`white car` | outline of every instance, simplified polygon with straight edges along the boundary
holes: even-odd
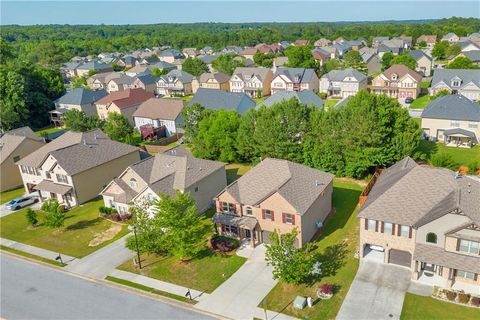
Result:
[[[10,210],[18,210],[25,207],[35,203],[38,202],[38,198],[31,196],[24,196],[12,200],[6,204],[6,208]]]

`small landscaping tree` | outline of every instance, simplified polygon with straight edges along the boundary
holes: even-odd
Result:
[[[61,206],[56,199],[52,198],[43,203],[41,209],[45,212],[44,225],[53,228],[59,228],[63,226],[66,218],[64,206]]]
[[[28,222],[31,226],[35,226],[38,222],[37,214],[36,213],[33,209],[29,208],[27,208],[26,214],[26,218]]]
[[[423,48],[422,49],[427,47],[427,45],[426,41],[423,40],[418,43],[419,48]]]
[[[434,154],[431,158],[431,161],[430,161],[433,166],[447,168],[451,170],[455,170],[458,169],[459,165],[453,158],[452,156],[444,152]]]
[[[271,244],[266,244],[266,258],[267,264],[273,266],[273,278],[291,284],[299,284],[307,282],[313,276],[318,276],[321,274],[320,269],[316,265],[316,261],[311,242],[307,246],[301,249],[296,248],[295,243],[298,233],[296,227],[292,232],[288,233],[280,234],[275,230],[270,236]]]

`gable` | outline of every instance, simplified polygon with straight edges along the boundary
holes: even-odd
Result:
[[[270,209],[278,213],[282,212],[291,213],[297,213],[297,210],[283,197],[277,192],[275,192],[259,203],[259,206],[262,208]]]

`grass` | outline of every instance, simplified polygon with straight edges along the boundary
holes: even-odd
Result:
[[[359,261],[353,257],[358,245],[359,232],[356,206],[362,189],[358,184],[351,182],[342,182],[336,179],[334,183],[333,204],[336,210],[335,214],[329,219],[324,228],[323,233],[316,242],[318,251],[322,254],[322,262],[323,278],[311,285],[290,285],[279,282],[266,297],[267,309],[287,314],[298,318],[323,319],[334,319],[346,295],[358,269]],[[315,303],[313,307],[302,310],[297,310],[292,307],[292,303],[296,296],[309,296],[315,299],[317,291],[321,283],[330,283],[334,285],[335,295],[329,300],[321,300]]]
[[[269,97],[270,96],[262,96],[264,97],[257,98],[253,98],[254,102],[255,100],[256,105],[258,105]]]
[[[448,147],[441,143],[436,143],[432,141],[422,141],[418,150],[425,153],[427,155],[427,159],[430,160],[433,154],[440,153],[446,153],[450,155],[453,159],[457,163],[462,166],[467,166],[471,164],[473,160],[480,160],[480,145],[475,146],[471,148],[464,148]]]
[[[325,100],[324,107],[327,110],[335,106],[340,100],[341,99],[327,99],[329,100]]]
[[[409,108],[412,109],[424,109],[431,101],[430,96],[426,95],[423,96],[419,97],[418,97],[411,103]]]
[[[448,320],[453,319],[457,320],[480,319],[480,308],[472,308],[458,305],[451,303],[438,300],[431,297],[418,296],[410,293],[406,293],[400,320]]]
[[[419,118],[412,118],[418,125],[421,129],[421,120],[423,119]]]
[[[67,212],[67,218],[64,226],[58,230],[47,227],[41,224],[33,228],[29,226],[25,215],[26,209],[23,209],[2,218],[0,220],[1,227],[0,232],[0,237],[57,252],[79,258],[83,257],[114,241],[128,233],[127,226],[122,226],[120,232],[115,235],[112,239],[105,241],[96,246],[89,246],[90,241],[103,232],[109,229],[114,224],[110,221],[99,217],[98,209],[103,203],[102,199],[89,202],[79,207],[76,207]],[[38,219],[41,223],[44,218],[44,212],[38,211]]]
[[[25,190],[22,185],[22,187],[15,189],[14,189],[0,193],[0,204],[3,204],[8,202],[25,194]]]
[[[55,260],[53,260],[42,257],[18,250],[2,245],[0,245],[0,250],[6,251],[17,255],[24,256],[24,257],[36,260],[53,265],[61,267],[65,266],[67,264],[63,264]]]
[[[40,136],[47,135],[53,133],[55,133],[59,131],[64,130],[63,128],[53,127],[48,127],[35,131],[36,134]]]
[[[106,276],[106,280],[119,284],[137,289],[162,296],[173,299],[183,302],[191,304],[196,304],[196,300],[191,300],[182,296],[180,296],[163,291],[162,291],[146,286],[126,280],[110,276]]]
[[[431,81],[432,80],[425,80],[421,82],[421,89],[428,89],[430,85]]]
[[[234,163],[226,165],[227,183],[228,184],[232,183],[245,173],[253,167],[249,165],[244,165],[236,163]]]

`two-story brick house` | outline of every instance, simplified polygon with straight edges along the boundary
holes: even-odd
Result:
[[[382,172],[370,192],[358,215],[360,222],[360,259],[374,259],[380,262],[405,266],[412,271],[412,279],[443,287],[451,288],[476,293],[480,293],[480,227],[480,180],[472,176],[463,176],[448,169],[420,166],[408,156]]]
[[[70,207],[84,203],[98,196],[99,192],[115,177],[119,175],[127,166],[140,160],[140,149],[136,147],[111,140],[99,129],[88,132],[75,132],[69,131],[20,160],[16,163],[20,170],[24,186],[27,192],[38,191],[41,201],[54,198]]]
[[[273,76],[273,72],[268,68],[241,67],[237,67],[234,72],[229,82],[230,92],[241,92],[246,94],[253,98],[268,95],[270,94],[271,83]]]
[[[293,91],[298,92],[304,90],[310,90],[317,93],[319,89],[319,80],[316,74],[314,69],[302,68],[289,68],[279,67],[276,71],[271,83],[271,93],[272,95],[278,92],[285,91]]]
[[[416,72],[401,64],[396,64],[387,69],[381,74],[373,79],[371,92],[377,94],[383,94],[392,98],[403,99],[408,97],[415,98],[420,94],[421,86],[422,76]]]
[[[333,70],[322,76],[319,83],[320,88],[320,92],[327,93],[328,96],[339,97],[343,98],[356,95],[359,91],[363,89],[367,90],[368,77],[362,73],[354,69],[349,68],[344,70]]]
[[[236,181],[229,185],[216,198],[217,213],[212,218],[219,234],[235,237],[242,240],[247,239],[252,246],[264,242],[268,243],[270,234],[276,230],[281,233],[289,232],[297,227],[299,232],[296,243],[300,248],[310,241],[332,210],[333,175],[285,160],[267,158]]]

